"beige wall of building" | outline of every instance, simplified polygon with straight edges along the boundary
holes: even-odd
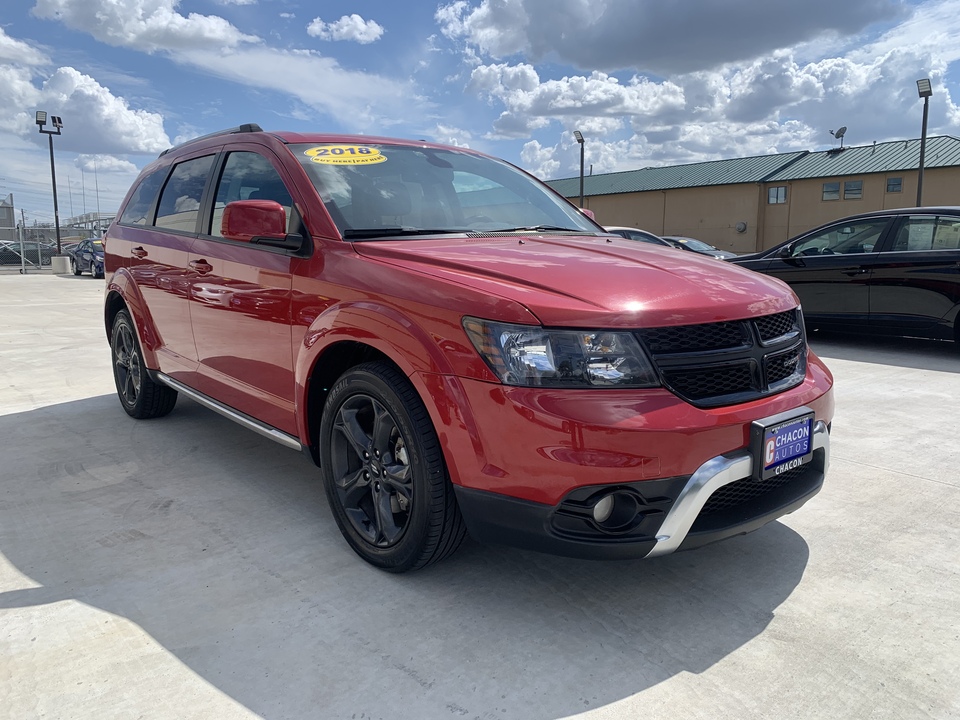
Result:
[[[772,247],[807,230],[846,216],[882,209],[916,206],[917,170],[827,178],[814,178],[767,184],[748,183],[594,196],[585,198],[585,206],[594,211],[600,224],[636,227],[661,235],[679,235],[697,238],[722,249],[740,253],[747,253]],[[923,205],[960,205],[960,167],[924,169]],[[844,181],[862,181],[862,197],[855,199],[844,198]],[[786,186],[786,203],[768,204],[768,189],[776,186]],[[828,182],[839,182],[840,200],[823,200],[823,185]],[[901,177],[901,192],[887,192],[887,179]],[[747,226],[741,233],[737,229],[738,222]]]

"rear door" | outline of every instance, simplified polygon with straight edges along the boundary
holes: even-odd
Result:
[[[899,334],[914,334],[933,337],[952,338],[960,300],[960,216],[941,214],[917,214],[901,216],[879,256],[870,280],[871,322],[878,331]]]
[[[219,175],[212,197],[214,202],[204,221],[203,231],[191,248],[189,263],[191,270],[190,301],[193,335],[199,359],[198,389],[229,406],[293,435],[297,434],[295,419],[295,385],[291,325],[291,293],[293,265],[304,261],[297,253],[223,238],[220,223],[225,206],[234,200],[259,199],[275,200],[287,210],[289,231],[302,230],[294,200],[280,172],[281,163],[268,149],[253,145],[236,148],[222,157]]]
[[[216,156],[215,151],[207,150],[175,164],[168,175],[149,176],[142,181],[143,197],[135,195],[125,210],[108,244],[109,253],[117,255],[117,262],[128,269],[143,297],[148,327],[142,330],[143,339],[156,349],[160,370],[192,386],[198,360],[189,317],[189,250],[196,237],[203,199]],[[162,186],[157,198],[156,184],[161,182]]]
[[[879,252],[881,242],[886,236],[893,219],[889,215],[841,222],[801,237],[786,247],[784,255],[772,258],[769,265],[762,271],[788,283],[800,298],[806,320],[821,327],[866,326],[869,321],[870,302],[869,283]]]

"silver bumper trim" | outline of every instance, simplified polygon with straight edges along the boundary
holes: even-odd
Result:
[[[291,449],[302,451],[302,445],[298,439],[273,427],[260,422],[247,415],[220,403],[205,395],[186,386],[163,373],[157,372],[155,376],[157,380],[198,403],[239,424],[240,425]]]
[[[701,510],[711,495],[719,488],[752,475],[754,468],[754,458],[748,450],[712,458],[701,465],[689,479],[660,527],[656,544],[645,557],[654,557],[669,554],[677,550],[685,539]],[[827,426],[824,421],[816,421],[813,432],[813,448],[824,450],[824,473],[828,470],[830,459],[830,441]]]

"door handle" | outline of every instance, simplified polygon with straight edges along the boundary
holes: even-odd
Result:
[[[194,270],[200,274],[207,274],[213,271],[213,266],[208,263],[204,260],[193,260],[189,262],[189,267]]]
[[[141,259],[147,256],[148,252],[141,246],[136,247],[131,250],[131,255]]]
[[[858,268],[856,269],[844,270],[843,273],[844,274],[851,277],[868,273],[870,270],[862,268]]]

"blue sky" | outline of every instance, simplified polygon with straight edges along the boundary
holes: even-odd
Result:
[[[47,143],[33,122],[36,109],[64,117],[63,135],[55,139],[60,218],[98,210],[113,212],[140,168],[174,142],[251,121],[269,130],[327,131],[426,139],[475,148],[504,158],[546,179],[577,175],[580,153],[572,132],[579,128],[586,139],[586,163],[597,173],[661,165],[835,146],[830,131],[846,125],[846,146],[919,136],[921,111],[915,80],[927,76],[933,80],[929,133],[960,135],[960,109],[955,103],[960,55],[960,0],[808,0],[790,5],[763,0],[483,0],[314,2],[259,0],[5,0],[0,23],[0,197],[13,193],[29,224],[53,220]]]

